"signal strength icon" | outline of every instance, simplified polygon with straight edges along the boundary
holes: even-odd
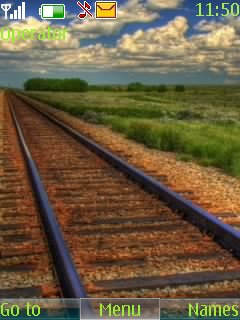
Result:
[[[13,11],[14,12],[10,14],[9,17],[10,20],[21,20],[26,18],[25,13],[26,9],[25,5],[25,1],[24,3],[23,1],[21,6],[18,6],[18,9]],[[5,15],[5,20],[8,19],[8,11],[11,9],[12,5],[10,4],[1,4],[1,9],[4,11]]]

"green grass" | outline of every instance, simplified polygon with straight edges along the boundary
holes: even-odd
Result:
[[[194,160],[203,165],[216,167],[231,175],[240,176],[240,90],[236,87],[191,87],[184,93],[176,93],[172,91],[165,93],[155,93],[99,92],[77,93],[51,93],[47,92],[27,93],[31,96],[78,117],[90,122],[103,124],[110,127],[114,130],[122,133],[127,137],[141,143],[149,147],[165,151],[176,152],[179,158],[186,161]]]

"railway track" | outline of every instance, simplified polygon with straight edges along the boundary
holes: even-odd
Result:
[[[48,251],[48,247],[39,217],[39,210],[34,198],[30,181],[29,181],[14,127],[8,107],[2,95],[0,95],[0,284],[0,298],[13,297],[11,298],[26,297],[60,297],[60,292],[55,277],[51,258]]]
[[[90,141],[58,121],[36,110],[25,101],[14,95],[7,97],[12,111],[38,169],[42,182],[74,264],[82,282],[87,295],[93,297],[238,297],[240,285],[240,262],[230,251],[239,256],[239,242],[240,236],[238,232],[166,188]],[[210,231],[212,236],[205,234]]]

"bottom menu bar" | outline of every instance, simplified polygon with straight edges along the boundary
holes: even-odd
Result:
[[[202,320],[217,319],[215,320],[226,319],[231,320],[240,318],[240,300],[236,299],[233,300],[227,299],[160,299],[156,298],[152,299],[123,298],[119,299],[101,298],[93,299],[13,299],[4,299],[0,300],[0,319],[21,319],[27,320],[31,319],[46,320],[96,320],[104,319],[109,320],[122,319],[177,320],[192,320],[197,319]]]

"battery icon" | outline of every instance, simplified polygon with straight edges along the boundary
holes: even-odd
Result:
[[[40,15],[42,19],[64,19],[65,17],[65,5],[63,4],[42,4],[40,9],[39,7],[39,15]]]

